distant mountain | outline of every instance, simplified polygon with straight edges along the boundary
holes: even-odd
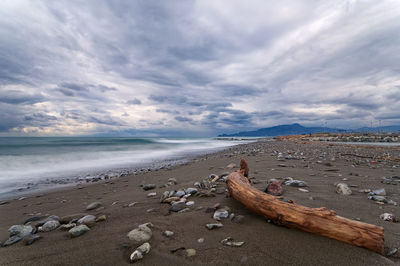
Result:
[[[305,127],[297,123],[293,123],[295,124],[272,126],[274,127],[263,128],[253,131],[247,131],[230,134],[222,134],[217,137],[271,137],[287,135],[299,135],[303,134],[324,133],[352,132],[370,133],[372,132],[376,133],[381,132],[396,132],[400,131],[400,126],[389,126],[373,128],[368,128],[368,127],[357,129],[339,129],[324,127]]]

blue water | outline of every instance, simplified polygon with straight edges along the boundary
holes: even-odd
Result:
[[[43,187],[71,183],[88,180],[97,177],[113,176],[117,177],[124,174],[133,173],[143,168],[155,168],[182,162],[191,156],[208,153],[241,143],[241,141],[232,141],[209,139],[179,139],[151,138],[111,138],[89,137],[3,137],[0,140],[0,197],[15,192],[29,191]]]

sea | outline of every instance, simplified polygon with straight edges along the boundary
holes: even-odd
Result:
[[[0,137],[0,198],[30,193],[36,190],[40,190],[80,183],[92,182],[103,179],[115,178],[125,175],[148,171],[150,169],[158,169],[184,163],[196,156],[218,151],[231,146],[249,142],[251,140],[229,140],[206,138],[138,138],[84,137]]]

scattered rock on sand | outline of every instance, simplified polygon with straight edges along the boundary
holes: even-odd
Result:
[[[142,259],[144,255],[149,253],[151,248],[150,244],[147,242],[137,248],[130,256],[130,260],[131,262],[135,262]]]
[[[86,207],[86,210],[94,210],[102,206],[103,205],[99,202],[94,202],[90,204]]]
[[[372,190],[371,193],[370,191],[368,195],[373,196],[373,195],[382,196],[386,196],[386,192],[384,188],[380,188],[382,189]]]
[[[176,202],[178,203],[174,203],[169,209],[169,211],[176,212],[178,212],[184,209],[185,207],[186,209],[186,203],[184,202]]]
[[[74,214],[61,217],[59,221],[62,224],[67,224],[71,222],[73,220],[77,220],[83,217],[88,214],[82,213],[76,213],[78,214]]]
[[[176,192],[174,196],[176,197],[180,197],[179,198],[184,196],[186,193],[182,190],[180,190]]]
[[[267,185],[266,190],[265,188],[264,192],[275,196],[279,196],[283,194],[283,191],[282,182],[278,180],[275,180]]]
[[[59,227],[60,230],[64,230],[68,231],[77,225],[75,224],[77,223],[70,223],[68,224],[64,224]]]
[[[47,221],[41,228],[41,231],[46,232],[52,231],[58,228],[60,225],[59,221],[55,220],[49,220],[51,221]]]
[[[235,247],[240,247],[244,245],[246,243],[242,241],[232,241],[234,240],[230,237],[228,237],[224,239],[221,242],[223,245]]]
[[[204,242],[204,238],[200,238],[196,241],[199,243],[203,243]]]
[[[153,193],[149,193],[148,192],[147,197],[153,197],[157,195],[157,193],[155,192],[151,192]]]
[[[394,214],[390,213],[384,213],[380,215],[380,219],[385,220],[383,221],[398,222],[398,220]]]
[[[170,182],[174,184],[175,185],[178,183],[176,178],[169,178],[168,180],[168,184]]]
[[[205,225],[207,229],[208,229],[210,230],[219,228],[223,227],[223,224],[219,223],[214,223],[216,224],[207,224]]]
[[[96,216],[92,215],[87,215],[83,217],[78,220],[78,224],[84,224],[90,227],[94,225],[96,220]]]
[[[103,214],[103,215],[98,216],[95,220],[95,222],[101,222],[106,220],[107,219],[106,215]]]
[[[368,196],[368,199],[373,200],[377,202],[381,202],[386,203],[387,201],[386,197],[382,196],[372,195],[374,196]]]
[[[166,230],[166,232],[165,230],[163,234],[167,237],[170,237],[174,235],[174,232]]]
[[[186,194],[188,194],[193,195],[197,193],[198,191],[198,189],[194,188],[188,188],[185,190]]]
[[[71,237],[77,237],[82,235],[91,230],[87,226],[83,224],[78,226],[72,228],[72,229],[68,230],[70,231],[68,232]]]
[[[152,225],[151,223],[147,223],[145,224],[139,225],[138,228],[136,228],[130,231],[127,235],[130,240],[140,243],[142,243],[150,240],[152,236],[152,230],[147,226]]]
[[[348,185],[344,183],[338,183],[336,186],[336,193],[341,194],[347,196],[352,194],[352,192]]]
[[[153,189],[157,188],[156,187],[156,185],[154,184],[145,184],[147,185],[143,185],[143,187],[142,187],[145,191]]]
[[[229,214],[227,210],[223,209],[219,209],[215,211],[213,215],[213,219],[217,220],[218,221],[222,220],[220,219],[225,219],[229,217]]]
[[[12,225],[8,230],[10,237],[17,235],[28,235],[33,232],[33,227],[29,225]]]
[[[297,180],[287,180],[282,183],[287,186],[298,187],[308,187],[308,185],[305,181]]]
[[[305,193],[309,193],[309,190],[301,188],[298,189],[298,190]]]
[[[186,254],[187,257],[191,257],[196,255],[196,250],[194,249],[187,249],[185,250]]]

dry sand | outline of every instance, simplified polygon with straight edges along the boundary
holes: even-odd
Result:
[[[32,195],[23,200],[10,199],[8,204],[0,205],[0,241],[4,243],[8,236],[7,228],[15,224],[21,224],[28,218],[38,214],[63,216],[81,212],[107,215],[107,221],[97,223],[88,233],[73,239],[69,238],[67,232],[58,230],[40,234],[43,238],[28,247],[21,242],[0,249],[0,265],[129,265],[129,256],[138,245],[131,242],[126,236],[128,232],[143,223],[150,222],[154,225],[150,252],[136,265],[391,265],[400,263],[400,251],[393,256],[388,258],[364,249],[312,234],[271,224],[262,217],[249,212],[239,203],[223,194],[207,198],[189,197],[196,203],[190,212],[168,214],[169,204],[159,204],[159,196],[166,190],[193,187],[193,183],[208,178],[210,174],[220,174],[229,170],[225,167],[231,163],[239,164],[240,158],[246,158],[250,168],[250,176],[256,179],[255,187],[261,190],[265,188],[268,179],[291,177],[308,182],[310,193],[300,192],[298,188],[285,186],[284,198],[309,207],[325,207],[335,210],[338,215],[385,227],[385,245],[389,248],[400,247],[400,223],[393,223],[381,220],[378,216],[386,211],[400,216],[399,206],[377,204],[357,190],[385,188],[389,198],[400,203],[400,185],[389,185],[380,183],[382,176],[400,175],[399,163],[381,160],[374,164],[367,163],[371,159],[339,154],[351,154],[380,156],[388,152],[393,156],[400,157],[400,147],[387,147],[383,148],[288,142],[261,142],[237,146],[221,152],[202,157],[180,166],[83,186],[49,191],[38,195]],[[229,220],[222,221],[225,227],[213,230],[206,229],[204,224],[216,222],[212,219],[212,213],[206,213],[205,209],[217,203],[229,207],[233,212],[244,216],[244,223],[235,223]],[[343,182],[353,186],[353,195],[345,196],[335,193],[335,182]],[[275,151],[285,154],[303,153],[305,159],[278,161]],[[222,245],[220,241],[229,236],[246,243],[241,247],[230,247]],[[184,257],[183,252],[171,253],[170,249],[178,247],[193,248],[198,252],[194,257]],[[100,201],[105,208],[100,211],[85,211],[86,206],[93,201]],[[173,176],[179,184],[166,188],[158,188]],[[139,186],[149,183],[157,184],[157,189],[145,191]],[[167,238],[161,234],[166,230],[174,231],[174,236]],[[130,202],[139,202],[134,207],[122,207]],[[157,197],[147,198],[148,192],[157,192]],[[328,168],[338,168],[338,172],[328,172]],[[200,238],[204,238],[203,244],[196,241]],[[333,166],[324,166],[329,161]],[[153,207],[153,212],[146,212]],[[284,163],[286,167],[277,166]]]

